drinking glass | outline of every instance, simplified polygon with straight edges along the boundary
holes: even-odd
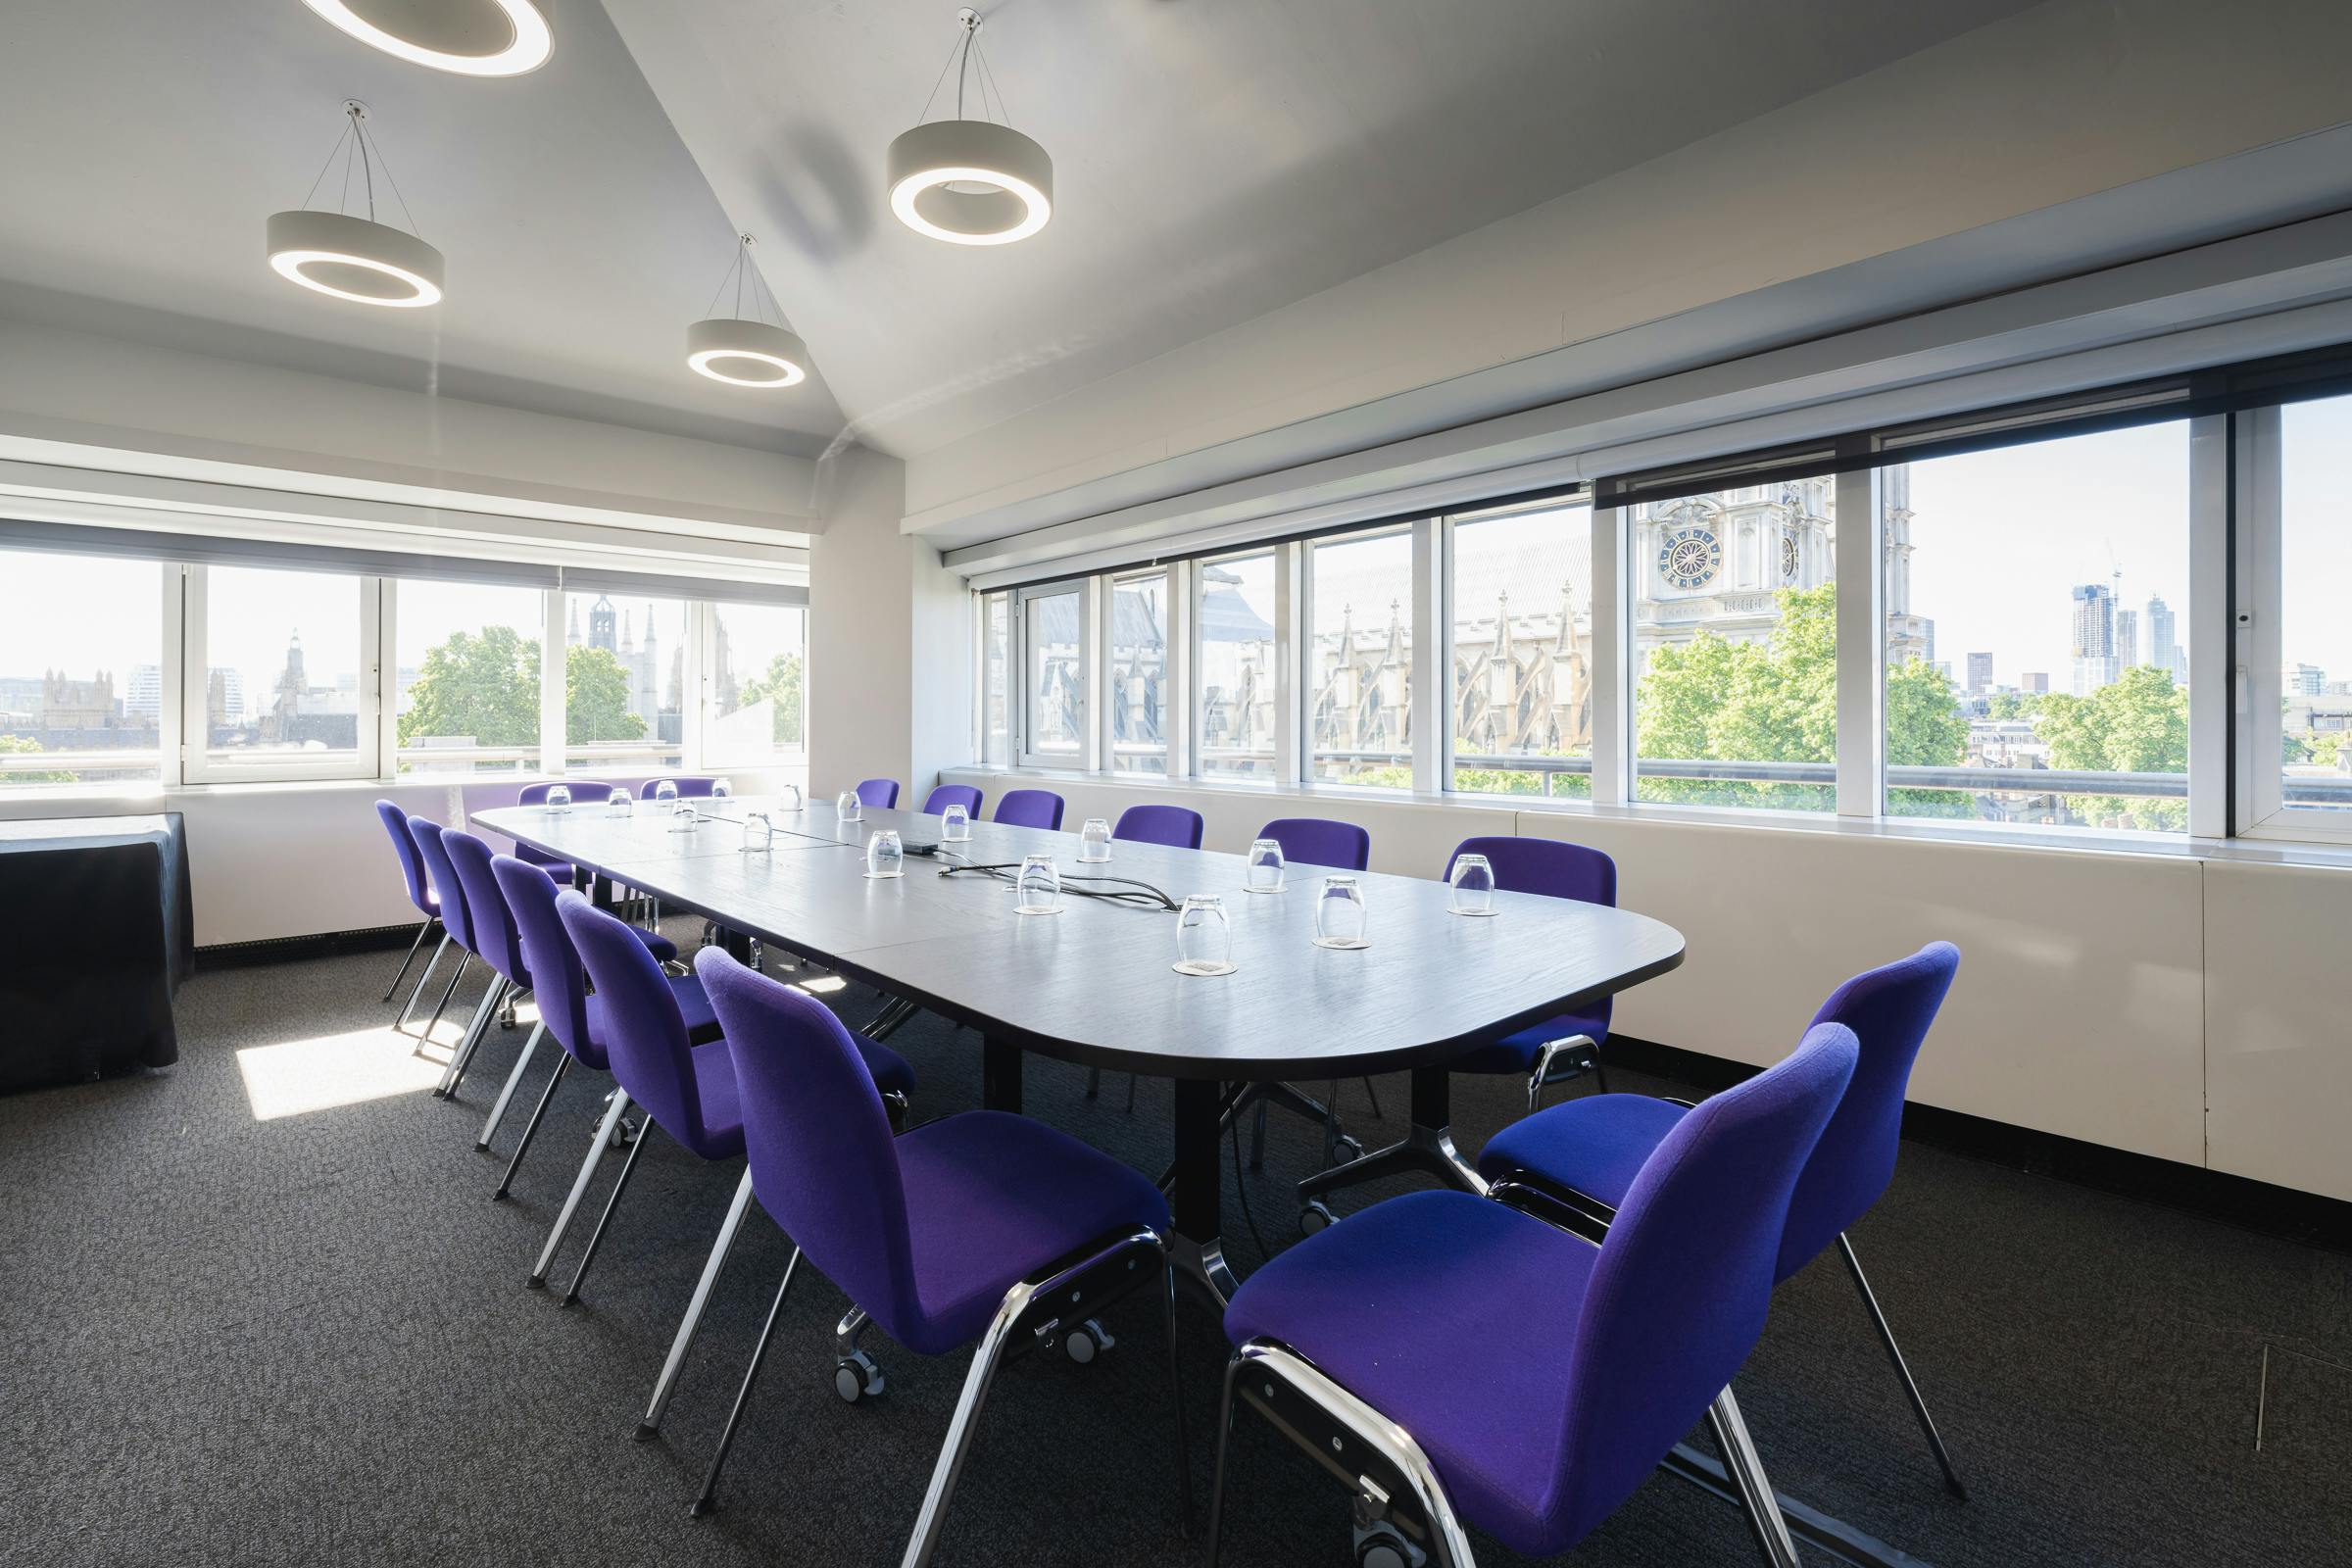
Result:
[[[624,816],[632,814],[635,802],[635,798],[628,789],[615,787],[608,795],[608,814]]]
[[[950,804],[944,808],[942,836],[943,842],[958,843],[970,840],[968,810],[960,804]]]
[[[1245,891],[1254,894],[1281,892],[1285,887],[1285,862],[1281,843],[1269,838],[1261,838],[1252,842],[1248,853],[1245,873]]]
[[[786,812],[797,812],[804,808],[804,799],[802,790],[796,784],[786,783],[777,791],[777,809]]]
[[[1230,959],[1231,944],[1230,920],[1220,897],[1209,895],[1188,895],[1181,907],[1177,932],[1178,959],[1174,966],[1178,973],[1195,976],[1212,976],[1232,973],[1236,966]]]
[[[653,797],[659,808],[671,808],[680,795],[675,780],[662,779],[656,784]]]
[[[1352,875],[1336,874],[1323,877],[1316,908],[1314,944],[1319,947],[1348,950],[1368,947],[1366,910],[1358,878]]]
[[[841,821],[852,822],[862,820],[862,802],[854,789],[840,793],[836,802],[837,816]]]
[[[1102,818],[1087,818],[1081,829],[1081,844],[1077,858],[1080,862],[1107,862],[1111,858],[1111,832],[1109,824]]]
[[[1490,860],[1482,855],[1467,854],[1457,857],[1450,879],[1451,889],[1449,903],[1450,913],[1468,916],[1491,916],[1498,912],[1494,908],[1494,875]]]
[[[691,799],[675,798],[670,806],[669,818],[669,832],[689,832],[699,827],[702,816]]]
[[[871,834],[867,847],[867,876],[871,878],[895,878],[904,875],[904,851],[900,835],[896,830],[882,829]]]
[[[572,793],[567,785],[552,785],[545,798],[545,806],[550,813],[560,813],[567,811],[573,801]]]
[[[746,853],[765,853],[771,851],[773,830],[770,817],[760,810],[748,813],[744,823],[744,839],[743,848]]]
[[[727,799],[732,797],[732,788],[730,779],[722,778],[713,779],[710,793],[712,799]]]
[[[1016,911],[1023,915],[1046,915],[1059,912],[1060,883],[1054,858],[1046,853],[1025,856],[1016,883]]]

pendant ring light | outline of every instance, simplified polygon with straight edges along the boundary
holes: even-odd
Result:
[[[311,10],[351,37],[410,63],[456,74],[485,77],[512,76],[534,71],[547,62],[553,50],[552,22],[553,0],[302,0]]]
[[[355,162],[362,176],[368,211],[367,218],[308,207],[273,214],[267,223],[268,254],[271,269],[290,281],[324,295],[354,303],[394,308],[424,308],[443,299],[444,260],[441,253],[412,231],[375,221],[373,173],[382,161],[365,124],[367,108],[355,100],[344,104],[349,125],[311,190],[314,195],[339,152],[345,157],[344,187],[346,201]],[[390,185],[405,217],[408,211],[395,182]]]
[[[956,118],[918,123],[893,140],[888,153],[889,199],[893,212],[909,229],[947,242],[967,245],[1007,245],[1039,232],[1053,213],[1053,166],[1044,147],[1009,124],[985,118],[995,78],[981,53],[977,80],[971,74],[982,19],[968,6],[957,14],[963,36],[948,63],[957,71]],[[964,118],[966,87],[979,86],[981,119]]]
[[[712,310],[730,282],[735,284],[734,316],[709,318],[689,325],[686,336],[688,368],[709,378],[736,386],[775,389],[796,385],[807,379],[808,360],[806,342],[780,324],[781,309],[774,309],[779,321],[771,323],[765,318],[775,303],[749,258],[754,236],[741,235],[734,263],[711,300]],[[754,317],[742,316],[744,288],[750,284]]]

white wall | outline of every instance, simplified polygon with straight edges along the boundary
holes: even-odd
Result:
[[[1758,290],[1939,240],[2334,125],[2348,118],[2340,63],[2352,54],[2352,10],[2330,0],[2052,0],[1604,180],[1175,351],[909,462],[908,512],[930,526],[1386,397],[1607,336]],[[1993,257],[2008,278],[1960,290],[1966,295],[2121,260],[2019,253]],[[1190,489],[1241,475],[1218,473],[1168,488]]]
[[[1069,825],[1145,802],[1180,803],[1203,813],[1207,848],[1240,851],[1275,815],[1322,815],[1360,823],[1372,834],[1374,870],[1435,877],[1459,840],[1481,833],[1558,837],[1593,845],[1619,862],[1621,904],[1673,924],[1689,943],[1684,966],[1618,999],[1615,1026],[1628,1035],[1761,1066],[1781,1057],[1838,980],[1941,937],[1962,949],[1962,971],[1910,1085],[1914,1102],[2352,1200],[2352,1143],[2343,1130],[2352,1096],[2352,1006],[2332,934],[2352,929],[2352,868],[2248,864],[2185,855],[2134,854],[1690,820],[1101,779],[1023,778],[964,767],[949,776],[990,792],[1031,783],[1065,796]]]

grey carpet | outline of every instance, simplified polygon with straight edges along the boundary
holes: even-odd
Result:
[[[628,1436],[735,1178],[660,1140],[648,1152],[578,1309],[521,1287],[604,1092],[584,1074],[565,1086],[511,1204],[488,1201],[519,1112],[492,1157],[470,1146],[522,1034],[495,1034],[455,1106],[416,1091],[257,1121],[253,1097],[292,1064],[392,1061],[379,996],[395,958],[369,954],[200,975],[181,992],[183,1061],[164,1074],[0,1099],[0,1356],[9,1392],[0,1436],[0,1562],[33,1564],[895,1563],[964,1371],[871,1340],[891,1382],[884,1400],[851,1409],[830,1392],[830,1327],[847,1303],[818,1276],[797,1284],[716,1517],[693,1523],[686,1510],[787,1250],[771,1222],[752,1218],[661,1442],[638,1446]],[[1947,1500],[1840,1268],[1827,1258],[1786,1286],[1740,1392],[1774,1482],[1934,1564],[2352,1563],[2352,1260],[1916,1147],[1856,1241],[1975,1495]],[[1200,1550],[1174,1534],[1167,1389],[1155,1316],[1136,1301],[1111,1315],[1122,1348],[1091,1368],[1034,1356],[999,1381],[953,1509],[942,1563],[1194,1564]],[[1347,1562],[1345,1495],[1248,1418],[1240,1430],[1228,1560],[1239,1565]],[[1754,1560],[1738,1514],[1675,1481],[1657,1477],[1565,1562],[1667,1566]],[[1088,1102],[1078,1069],[1032,1060],[1029,1110],[1150,1171],[1167,1157],[1166,1086],[1146,1082],[1130,1115],[1118,1078]],[[925,1018],[896,1037],[921,1075],[921,1115],[977,1102],[977,1040]],[[1246,1186],[1258,1229],[1278,1248],[1296,1233],[1290,1188],[1318,1152],[1312,1129],[1277,1115],[1265,1169]],[[1204,1504],[1221,1337],[1206,1312],[1188,1302],[1182,1323],[1194,1473]],[[1469,1150],[1510,1115],[1517,1089],[1498,1081],[1461,1087],[1457,1132]],[[1342,1093],[1349,1122],[1371,1143],[1396,1127],[1404,1085],[1382,1081],[1383,1122],[1352,1084]],[[1507,1303],[1508,1333],[1553,1332],[1544,1301]],[[1229,1190],[1229,1250],[1245,1273],[1259,1254]],[[835,1000],[857,1021],[875,1004],[855,990]],[[1518,1560],[1483,1540],[1482,1562]]]

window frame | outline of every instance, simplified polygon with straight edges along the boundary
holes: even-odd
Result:
[[[710,600],[688,600],[688,654],[682,686],[689,679],[698,695],[692,704],[681,703],[681,746],[690,726],[684,710],[691,709],[698,745],[686,755],[685,765],[698,771],[774,767],[807,767],[809,756],[808,629],[807,607],[775,606],[779,610],[798,609],[802,615],[802,720],[798,745],[775,744],[762,756],[732,756],[701,743],[713,732],[711,709],[717,675],[717,638],[726,604]]]
[[[1016,722],[1011,753],[1023,767],[1056,770],[1099,771],[1102,748],[1092,701],[1095,671],[1102,659],[1099,601],[1101,576],[1091,576],[1081,579],[1063,579],[1023,587],[1014,594],[1009,642],[1008,675],[1017,670],[1019,701],[1008,705],[1008,715]],[[1037,752],[1032,747],[1037,728],[1032,707],[1038,696],[1032,679],[1029,635],[1038,618],[1031,608],[1037,600],[1072,596],[1077,599],[1079,641],[1071,674],[1076,686],[1074,723],[1078,744],[1073,752]]]
[[[385,660],[385,578],[336,572],[306,572],[358,584],[360,670],[354,748],[350,753],[263,753],[252,761],[213,757],[209,744],[209,682],[185,680],[186,670],[210,670],[210,568],[201,563],[180,565],[182,586],[180,709],[182,740],[178,750],[180,782],[187,785],[384,780],[385,683],[395,678]],[[253,570],[295,570],[259,564]]]
[[[1097,743],[1104,771],[1112,777],[1149,781],[1182,776],[1176,773],[1177,734],[1185,728],[1184,710],[1176,705],[1180,694],[1176,677],[1180,648],[1175,608],[1183,593],[1184,573],[1179,565],[1155,564],[1104,573],[1100,576],[1103,630],[1098,679],[1092,690],[1102,692],[1104,701],[1094,705]],[[1117,593],[1123,587],[1157,581],[1162,588],[1161,746],[1158,754],[1164,763],[1158,772],[1119,766],[1115,710],[1125,699],[1113,678]]]

